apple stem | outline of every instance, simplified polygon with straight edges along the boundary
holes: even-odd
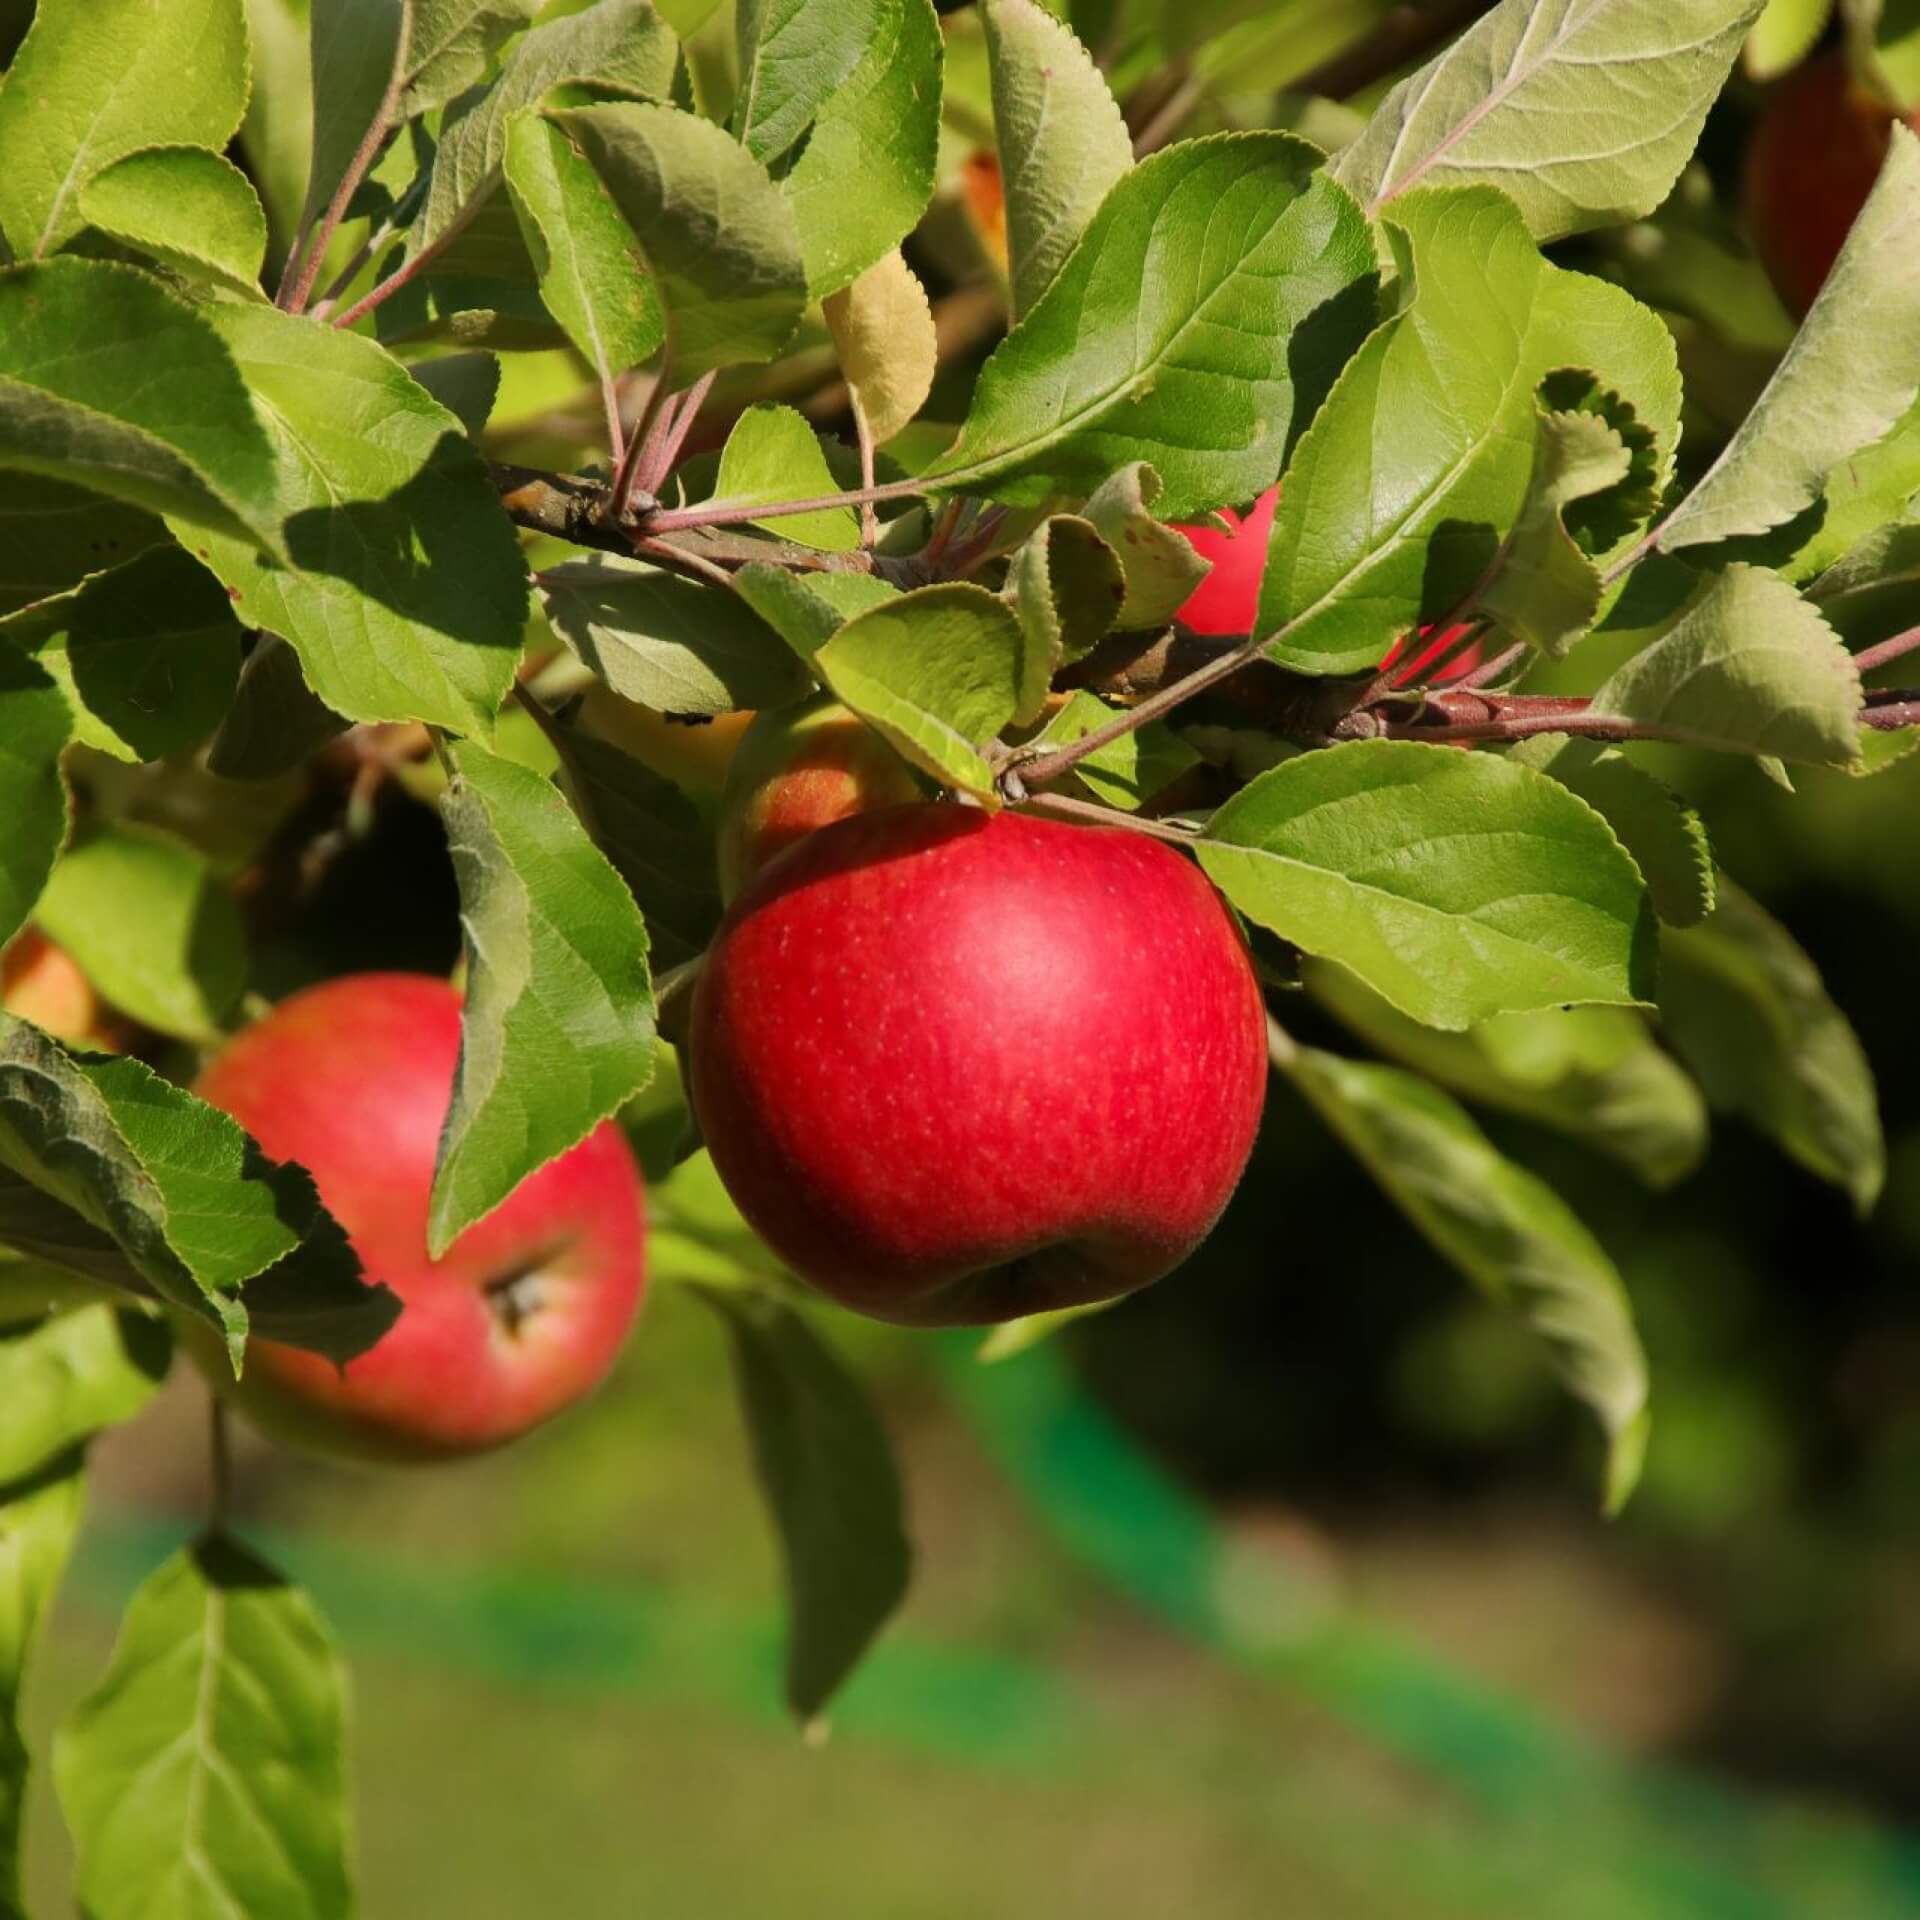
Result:
[[[1204,838],[1197,830],[1148,819],[1114,808],[1053,793],[1035,793],[1017,802],[1021,810],[1081,823],[1112,827],[1134,832],[1179,846],[1191,847]]]
[[[1269,1059],[1274,1068],[1290,1075],[1297,1067],[1301,1048],[1272,1015],[1268,1014],[1266,1019]]]
[[[663,1016],[672,1004],[693,987],[704,965],[705,956],[701,955],[673,967],[658,975],[653,982],[656,1020]]]
[[[1152,694],[1076,740],[1039,752],[1016,751],[1006,762],[1000,775],[1002,791],[1010,799],[1057,779],[1089,755],[1185,702],[1196,694],[1230,676],[1259,655],[1263,643],[1251,634],[1247,640]]]

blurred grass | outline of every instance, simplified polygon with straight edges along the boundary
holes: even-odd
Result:
[[[715,1339],[670,1293],[657,1300],[608,1394],[521,1447],[464,1469],[377,1477],[306,1466],[248,1445],[241,1454],[242,1528],[310,1585],[344,1641],[356,1684],[356,1802],[367,1916],[431,1920],[670,1915],[925,1920],[1047,1913],[1315,1920],[1890,1920],[1907,1911],[1872,1828],[1784,1802],[1754,1809],[1677,1777],[1643,1777],[1378,1624],[1344,1613],[1317,1563],[1240,1526],[1223,1537],[1076,1395],[1054,1349],[987,1370],[956,1346],[947,1380],[1048,1525],[1009,1496],[924,1370],[929,1347],[881,1331],[852,1338],[903,1442],[923,1563],[912,1605],[846,1694],[825,1749],[810,1750],[779,1717],[773,1569]],[[120,1598],[194,1524],[202,1410],[184,1382],[141,1425],[102,1448],[101,1497],[32,1707],[41,1729],[98,1673]],[[33,1913],[64,1912],[65,1848],[43,1793],[31,1837]]]

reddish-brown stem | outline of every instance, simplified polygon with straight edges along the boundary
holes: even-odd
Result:
[[[398,268],[347,309],[333,319],[332,324],[336,329],[347,329],[398,292],[422,271],[442,248],[442,242],[411,256]]]
[[[639,483],[646,491],[656,494],[672,472],[717,376],[715,371],[708,371],[685,392],[665,429],[660,447],[641,475]]]
[[[654,465],[654,457],[673,416],[676,398],[670,391],[670,356],[665,357],[647,396],[611,482],[609,502],[610,517],[617,521],[625,519],[643,488],[642,469]]]
[[[1002,776],[1003,789],[1012,797],[1055,780],[1093,752],[1167,712],[1235,672],[1258,656],[1262,644],[1250,636],[1248,640],[1168,685],[1079,738],[1047,751],[1010,759]]]
[[[1039,792],[1016,803],[1024,810],[1080,823],[1093,824],[1129,830],[1176,845],[1192,847],[1200,837],[1192,830],[1148,819],[1094,802],[1081,801],[1065,795]]]
[[[923,563],[932,571],[937,570],[959,528],[967,503],[961,498],[955,497],[943,508],[932,529],[922,555]]]
[[[624,464],[626,448],[617,377],[602,359],[597,370],[610,463],[616,471]]]
[[[682,547],[676,547],[663,540],[638,535],[633,542],[636,551],[672,568],[696,574],[710,583],[729,588],[732,584],[731,575],[722,567]]]
[[[1474,690],[1486,687],[1503,676],[1527,651],[1526,642],[1516,642],[1455,681],[1452,685],[1458,690]]]
[[[853,507],[869,501],[882,502],[915,497],[926,490],[918,480],[905,480],[790,502],[712,502],[691,508],[659,510],[649,516],[649,530],[659,533],[725,525]]]
[[[391,133],[400,97],[406,53],[405,33],[396,46],[394,68],[381,103],[307,243],[303,257],[297,240],[276,303],[291,314],[303,312],[334,235],[351,200]]]
[[[1863,725],[1878,730],[1899,730],[1920,725],[1920,697],[1872,705],[1864,708],[1860,717]]]
[[[1920,625],[1861,650],[1853,656],[1855,667],[1863,676],[1909,653],[1920,649]]]

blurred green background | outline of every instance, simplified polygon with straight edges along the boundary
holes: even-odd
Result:
[[[1502,1146],[1558,1183],[1622,1264],[1651,1354],[1656,1421],[1645,1483],[1620,1522],[1597,1517],[1597,1446],[1524,1337],[1471,1298],[1281,1087],[1253,1171],[1216,1239],[1177,1277],[1024,1357],[982,1368],[968,1339],[928,1339],[823,1315],[823,1327],[872,1384],[903,1454],[920,1565],[910,1604],[840,1703],[825,1743],[804,1741],[779,1715],[779,1583],[712,1317],[662,1288],[608,1389],[590,1407],[496,1459],[414,1475],[358,1474],[241,1447],[239,1523],[313,1588],[342,1638],[356,1684],[356,1808],[366,1914],[415,1920],[628,1916],[1288,1916],[1288,1920],[1669,1920],[1669,1916],[1850,1920],[1920,1913],[1920,1696],[1920,1044],[1915,1021],[1920,755],[1869,782],[1809,773],[1791,798],[1748,769],[1688,760],[1672,769],[1705,805],[1725,865],[1795,929],[1857,1025],[1880,1075],[1893,1163],[1886,1199],[1870,1222],[1732,1122],[1700,1174],[1665,1196],[1540,1131],[1487,1119]],[[43,1730],[92,1682],[128,1587],[194,1526],[206,1496],[199,1388],[179,1379],[143,1420],[100,1445],[93,1521],[31,1706]],[[313,907],[335,933],[326,964],[444,963],[453,939],[432,815],[394,790]],[[43,1793],[32,1840],[33,1912],[64,1912],[65,1846]],[[1297,998],[1286,1015],[1304,1038],[1351,1045]]]

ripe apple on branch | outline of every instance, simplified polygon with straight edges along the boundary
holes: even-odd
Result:
[[[1867,1210],[1887,1168],[1872,1071],[1809,955],[1721,869],[1699,806],[1701,755],[1761,782],[1881,777],[1920,739],[1920,559],[1920,151],[1898,10],[1853,9],[1847,63],[1819,55],[1763,105],[1745,160],[1751,236],[1805,328],[1740,357],[1760,392],[1738,421],[1717,414],[1715,302],[1753,294],[1752,263],[1705,250],[1650,299],[1632,258],[1691,162],[1754,22],[1753,0],[1457,0],[1299,27],[1286,9],[820,0],[706,8],[312,4],[312,47],[261,33],[276,6],[39,0],[0,96],[0,1259],[26,1278],[0,1339],[75,1391],[1,1418],[0,1541],[33,1526],[20,1617],[45,1613],[77,1519],[85,1442],[152,1389],[119,1336],[176,1327],[222,1399],[296,1445],[367,1460],[452,1460],[525,1436],[605,1380],[649,1285],[721,1321],[793,1596],[787,1700],[811,1723],[897,1604],[910,1564],[900,1486],[880,1423],[818,1329],[836,1306],[901,1327],[1024,1324],[993,1355],[1199,1260],[1252,1155],[1272,1074],[1443,1259],[1516,1322],[1597,1425],[1608,1508],[1629,1496],[1646,1453],[1651,1376],[1622,1269],[1554,1186],[1480,1127],[1468,1104],[1549,1126],[1665,1187],[1701,1156],[1712,1104]],[[208,1912],[345,1913],[340,1689],[307,1601],[240,1550],[217,1466],[207,1536],[154,1576],[55,1770],[93,1920],[145,1920],[157,1887],[206,1889]],[[1691,176],[1730,235],[1746,98],[1736,92]],[[0,1909],[8,1910],[24,1756],[0,1670]],[[87,970],[152,1034],[128,1055]]]

